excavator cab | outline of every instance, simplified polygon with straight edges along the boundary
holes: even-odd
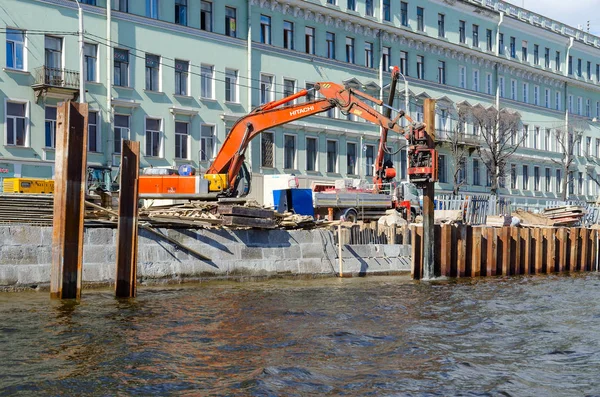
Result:
[[[235,184],[231,192],[233,193],[232,196],[237,197],[242,197],[246,196],[250,193],[251,187],[252,175],[246,163],[242,161],[242,165]]]

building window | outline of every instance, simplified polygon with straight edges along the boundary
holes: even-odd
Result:
[[[585,116],[587,117],[591,117],[591,107],[590,100],[589,98],[587,99],[586,100]]]
[[[498,51],[500,55],[504,55],[505,51],[504,46],[504,35],[503,33],[499,33],[499,46]]]
[[[201,30],[212,32],[212,2],[206,1],[201,1],[200,26]]]
[[[464,66],[459,66],[459,87],[465,89],[466,89],[466,67]]]
[[[336,1],[338,0],[327,0],[328,5],[329,4],[336,5]]]
[[[114,49],[114,86],[120,86],[127,87],[129,84],[129,55],[128,50]]]
[[[307,171],[317,171],[317,138],[306,137],[306,167]]]
[[[555,109],[557,110],[561,110],[561,93],[558,91],[556,91],[555,96]]]
[[[365,3],[365,8],[366,6],[365,12],[367,16],[373,17],[374,15],[374,9],[373,0],[366,0]]]
[[[374,158],[374,146],[372,145],[366,145],[365,148],[365,166],[366,164],[365,175],[368,176],[372,176],[373,174]]]
[[[582,76],[582,61],[579,57],[577,64],[577,77],[581,78]]]
[[[130,135],[129,120],[129,115],[120,115],[116,114],[114,117],[114,141],[113,152],[118,154],[121,153],[122,140],[128,140]]]
[[[447,183],[446,170],[446,156],[444,155],[438,155],[438,179],[440,183]]]
[[[284,135],[284,169],[296,169],[296,136],[292,135]]]
[[[356,11],[356,1],[354,0],[348,0],[347,3],[347,9],[352,11]]]
[[[400,66],[399,64],[400,73],[404,75],[404,76],[408,76],[408,53],[405,51],[401,51],[400,54]]]
[[[232,37],[237,37],[237,20],[236,16],[237,12],[235,8],[229,7],[225,7],[225,35]]]
[[[539,65],[539,46],[538,44],[534,44],[534,65]]]
[[[445,37],[445,15],[440,13],[438,15],[438,37],[443,38]]]
[[[517,99],[517,84],[516,80],[511,80],[511,99],[516,101]]]
[[[147,54],[146,57],[145,64],[146,90],[153,91],[160,91],[159,79],[160,73],[160,58],[159,56]]]
[[[382,5],[383,3],[383,19],[386,21],[391,21],[390,2],[390,0],[383,0]]]
[[[592,154],[592,138],[590,137],[586,137],[585,151],[584,155],[587,156],[591,156]]]
[[[550,129],[546,128],[544,134],[544,142],[543,149],[546,151],[550,151],[551,133]]]
[[[590,80],[592,80],[592,74],[591,63],[589,60],[587,63],[587,78]]]
[[[365,42],[365,48],[364,46],[365,52],[365,66],[369,68],[373,68],[373,43]]]
[[[425,79],[424,74],[424,57],[419,55],[417,57],[417,78],[420,79]]]
[[[128,0],[112,0],[113,2],[113,9],[114,9],[121,12],[128,12]]]
[[[577,194],[581,195],[584,194],[583,187],[583,172],[578,172],[578,187]]]
[[[521,61],[523,62],[527,62],[528,60],[528,45],[527,41],[522,40],[522,54]]]
[[[499,79],[500,97],[504,98],[505,96],[505,89],[504,78],[502,75]]]
[[[549,89],[545,89],[545,106],[546,108],[550,108],[550,91]]]
[[[600,64],[596,64],[596,83],[600,83]]]
[[[534,127],[533,146],[534,149],[539,149],[540,147],[540,140],[541,136],[540,135],[540,128],[536,126],[537,127]]]
[[[573,97],[574,96],[570,95],[568,97],[568,111],[569,113],[573,113]]]
[[[472,37],[473,43],[471,44],[475,47],[479,47],[479,35],[478,37],[479,30],[479,26],[477,25],[473,25],[472,28]]]
[[[273,76],[261,74],[260,81],[260,105],[265,104],[273,100]]]
[[[441,84],[446,84],[446,66],[444,61],[438,61],[438,83]]]
[[[326,48],[327,52],[326,54],[327,58],[331,59],[335,59],[335,34],[330,32],[326,32],[326,44],[327,44]]]
[[[511,164],[510,173],[510,185],[511,189],[516,189],[517,183],[517,173],[516,166],[515,164]]]
[[[146,16],[150,18],[157,19],[158,19],[159,0],[146,0]]]
[[[486,76],[486,93],[489,95],[493,94],[492,93],[492,75],[489,73],[487,73]]]
[[[267,168],[274,168],[274,138],[273,133],[269,132],[263,132],[261,135],[261,166]]]
[[[573,74],[573,60],[572,56],[569,55],[568,60],[568,74],[571,75]]]
[[[283,34],[283,44],[284,48],[292,50],[294,49],[294,44],[293,40],[294,32],[294,26],[292,22],[288,21],[284,21]]]
[[[600,138],[596,138],[595,141],[595,154],[596,158],[600,158]]]
[[[556,181],[555,179],[556,185],[556,190],[555,188],[556,193],[561,193],[562,191],[562,184],[561,171],[562,170],[558,169],[556,171]]]
[[[47,69],[45,73],[46,83],[62,86],[63,73],[62,72],[62,39],[57,37],[45,36],[45,65]]]
[[[473,85],[472,87],[474,91],[478,92],[479,90],[479,79],[480,81],[479,75],[479,71],[477,70],[473,70]]]
[[[189,123],[179,121],[175,121],[175,158],[180,159],[189,159]]]
[[[188,86],[189,88],[189,61],[175,60],[175,94],[185,96],[189,95]]]
[[[356,175],[356,162],[357,154],[356,143],[347,143],[347,152],[346,156],[347,162],[347,174],[350,175]]]
[[[346,62],[350,63],[354,63],[354,38],[346,37]]]
[[[417,30],[420,31],[424,31],[424,8],[420,7],[417,7]]]
[[[305,52],[308,54],[315,54],[315,29],[311,27],[305,27]]]
[[[389,47],[383,47],[382,52],[382,57],[383,69],[384,71],[388,71],[390,67],[390,58],[391,48]]]
[[[161,129],[162,119],[155,119],[149,118],[146,119],[145,140],[146,156],[155,157],[161,157],[161,148],[162,144],[161,139]]]
[[[175,0],[175,23],[178,24],[183,25],[187,25],[187,0]]]
[[[555,71],[561,71],[561,60],[560,51],[556,51],[555,58]]]
[[[201,124],[200,145],[200,161],[209,161],[213,158],[214,154],[215,142],[215,126],[213,125]]]
[[[13,69],[24,70],[25,68],[25,31],[14,29],[6,29],[5,33],[6,35],[6,66]]]
[[[408,25],[408,3],[406,2],[401,2],[401,25],[407,27]]]
[[[550,68],[550,49],[546,47],[545,49],[544,58],[544,67],[546,68]]]
[[[479,162],[477,159],[473,159],[473,185],[478,186],[480,185],[480,175]]]
[[[538,86],[534,86],[534,105],[538,106],[539,104],[539,88]]]
[[[534,166],[534,191],[540,191],[540,168],[536,166],[535,168]]]
[[[486,32],[486,50],[491,52],[493,49],[493,44],[492,40],[493,38],[491,29],[487,29]]]
[[[510,37],[510,54],[511,58],[516,58],[516,38],[514,37]]]
[[[551,169],[549,168],[545,168],[545,192],[550,192],[551,188]]]
[[[86,81],[91,82],[97,82],[97,45],[86,43],[84,45],[84,72]]]
[[[56,131],[57,107],[45,106],[45,147],[50,148],[55,148]]]
[[[89,111],[88,116],[88,140],[87,144],[89,152],[101,152],[99,145],[100,141],[98,131],[98,111]]]
[[[307,94],[305,98],[305,102],[311,102],[315,100],[315,94],[314,87],[314,83],[310,83],[306,82],[305,85],[305,89],[307,90]]]
[[[529,188],[528,166],[527,165],[523,165],[522,172],[522,178],[523,176],[522,183],[522,189],[524,190],[528,190]]]
[[[225,69],[225,101],[229,102],[238,103],[238,71],[230,69]]]
[[[459,23],[459,42],[463,44],[467,43],[466,42],[466,22],[462,20],[460,20]]]
[[[202,64],[201,67],[201,97],[208,99],[214,99],[214,92],[213,88],[214,82],[214,66]]]
[[[260,20],[260,42],[263,43],[267,44],[271,44],[271,17],[265,15],[261,15]]]
[[[283,82],[283,96],[286,97],[290,96],[294,94],[296,90],[296,81],[291,79],[284,79]]]

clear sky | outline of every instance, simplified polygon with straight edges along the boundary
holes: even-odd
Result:
[[[585,31],[588,19],[590,22],[590,32],[596,35],[600,36],[600,0],[505,0],[508,2],[564,23],[576,28],[581,24]]]

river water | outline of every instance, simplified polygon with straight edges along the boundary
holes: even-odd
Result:
[[[571,396],[600,395],[600,275],[595,273],[570,276],[547,276],[432,283],[414,282],[405,277],[375,277],[346,279],[296,280],[238,283],[211,283],[173,287],[140,288],[137,299],[115,300],[111,291],[86,291],[79,304],[49,300],[49,293],[9,293],[0,295],[0,395],[45,396],[148,396],[183,395],[301,396],[312,395],[353,396],[425,396]]]

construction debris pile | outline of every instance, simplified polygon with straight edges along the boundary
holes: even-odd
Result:
[[[560,207],[548,208],[537,214],[529,211],[519,210],[512,213],[512,219],[517,218],[520,225],[527,226],[563,226],[570,227],[580,225],[583,218],[586,214],[586,210],[584,207],[576,206],[562,206]],[[510,216],[504,218],[504,224],[494,225],[495,226],[507,226],[506,222]],[[489,217],[488,218],[487,225],[491,225]]]

